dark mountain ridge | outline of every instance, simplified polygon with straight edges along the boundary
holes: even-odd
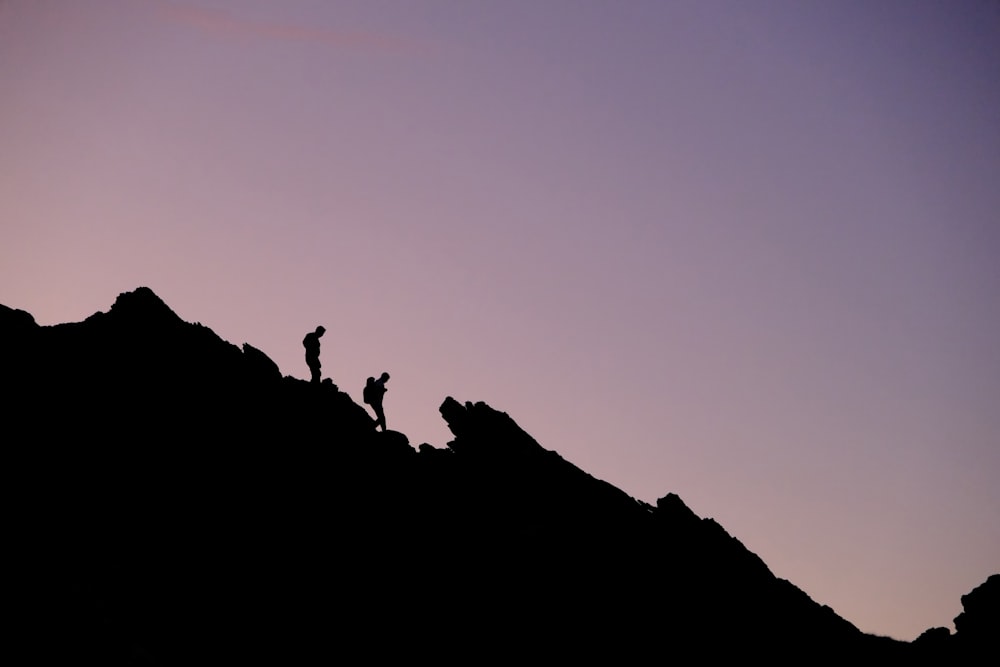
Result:
[[[363,656],[365,660],[412,658],[464,663],[515,657],[520,660],[602,659],[622,664],[679,659],[694,652],[700,660],[738,655],[784,662],[836,658],[959,658],[996,645],[997,574],[984,583],[954,634],[935,628],[911,643],[868,635],[769,570],[766,564],[711,519],[698,518],[674,493],[646,505],[542,447],[507,415],[484,404],[445,399],[440,410],[455,438],[443,450],[426,444],[413,448],[403,433],[375,431],[369,412],[329,381],[317,386],[286,375],[259,349],[227,343],[205,326],[184,322],[147,287],[120,295],[112,307],[81,322],[39,327],[30,314],[0,306],[0,351],[5,389],[5,448],[17,500],[15,581],[21,621],[15,631],[41,661],[93,659],[103,663],[174,664],[208,659],[265,661]]]

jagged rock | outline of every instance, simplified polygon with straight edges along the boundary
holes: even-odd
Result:
[[[963,610],[954,620],[956,636],[963,644],[983,649],[992,648],[995,655],[1000,646],[1000,574],[993,574],[983,583],[961,598]]]
[[[946,627],[938,627],[926,630],[913,641],[914,648],[919,650],[919,655],[927,659],[937,662],[949,658],[954,659],[956,651],[954,647],[954,637]]]
[[[23,628],[15,628],[44,662],[177,664],[191,661],[297,663],[335,660],[362,653],[372,659],[447,662],[522,661],[642,663],[673,660],[696,652],[702,662],[722,661],[738,648],[742,658],[801,664],[805,655],[844,661],[902,660],[912,645],[869,636],[767,569],[764,563],[712,519],[701,519],[674,494],[667,494],[652,508],[543,448],[508,415],[485,404],[446,398],[439,409],[455,438],[445,448],[411,447],[405,433],[375,431],[371,415],[331,381],[318,386],[280,374],[263,351],[226,342],[205,326],[184,322],[147,287],[120,295],[108,313],[96,313],[82,322],[40,328],[29,314],[0,306],[0,364],[8,408],[6,433],[17,483],[11,491],[31,520],[7,537],[12,546],[36,551],[12,571],[24,589]],[[970,593],[959,636],[975,637],[984,618],[981,593]]]
[[[471,407],[471,403],[464,406],[452,397],[446,397],[439,410],[451,431],[456,437],[460,437],[466,430],[468,411]]]
[[[698,518],[692,510],[690,510],[680,497],[673,493],[668,493],[667,495],[657,500],[656,507],[661,516],[668,517],[671,521],[692,523],[698,521]]]
[[[417,452],[410,445],[407,436],[402,432],[391,430],[381,431],[376,432],[376,440],[379,446],[404,455],[416,454]]]
[[[38,327],[32,315],[22,310],[16,310],[0,304],[0,330],[5,336],[23,333]]]
[[[251,374],[275,382],[281,381],[282,377],[280,370],[276,363],[272,360],[263,352],[247,343],[244,343],[243,350]]]
[[[171,309],[148,287],[139,287],[133,291],[120,294],[109,311],[110,316],[119,318],[123,321],[133,324],[142,324],[150,326],[158,326],[179,324],[183,322],[176,313]]]

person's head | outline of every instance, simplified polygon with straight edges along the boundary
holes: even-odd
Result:
[[[322,326],[318,326],[315,330],[315,332],[318,336],[322,336],[325,332],[326,331],[324,327]]]
[[[388,373],[387,372],[383,372],[380,378],[382,382],[383,382],[387,381],[390,377]]]

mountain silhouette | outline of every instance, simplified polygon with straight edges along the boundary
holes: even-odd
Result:
[[[996,647],[999,574],[965,597],[955,633],[935,627],[912,643],[866,634],[771,570],[713,519],[699,518],[676,494],[665,494],[654,506],[632,498],[544,448],[504,413],[483,403],[444,398],[439,412],[455,438],[444,448],[411,444],[402,432],[376,430],[370,414],[336,386],[284,376],[262,350],[228,343],[202,324],[185,322],[148,288],[138,288],[81,322],[41,326],[27,313],[0,305],[0,344],[5,398],[4,440],[16,516],[9,537],[16,623],[7,629],[39,663],[166,664],[406,659],[468,664],[503,660],[564,662],[593,659],[622,664],[656,661],[712,662],[736,656],[785,663],[843,660],[962,659]]]

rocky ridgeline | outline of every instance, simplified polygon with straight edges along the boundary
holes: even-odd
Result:
[[[77,323],[39,327],[30,314],[0,306],[0,354],[6,400],[5,441],[18,521],[12,537],[18,624],[12,630],[40,661],[164,664],[209,660],[244,661],[424,659],[448,662],[605,660],[620,664],[678,659],[721,660],[735,655],[784,663],[837,659],[939,659],[959,662],[997,646],[998,575],[965,597],[955,634],[937,627],[910,643],[868,635],[769,570],[765,563],[713,520],[700,518],[672,493],[649,506],[581,470],[536,442],[506,414],[485,404],[445,399],[440,410],[455,438],[444,448],[410,444],[404,433],[376,431],[369,412],[331,382],[317,385],[282,375],[265,353],[247,344],[237,348],[201,325],[184,322],[148,288],[120,295],[110,310]]]

